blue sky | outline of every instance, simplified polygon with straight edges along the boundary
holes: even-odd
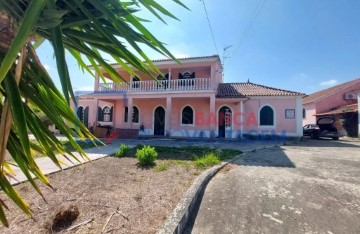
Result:
[[[360,77],[360,15],[358,9],[360,9],[360,1],[356,0],[343,1],[339,0],[304,0],[300,1],[282,0],[205,0],[209,18],[212,26],[219,55],[223,56],[223,48],[232,45],[226,52],[225,69],[225,82],[244,82],[248,79],[252,82],[279,88],[303,92],[308,94],[355,78]],[[177,16],[180,20],[167,19],[167,25],[150,16],[146,9],[137,14],[144,18],[150,18],[153,22],[145,24],[156,37],[167,44],[167,48],[177,57],[200,56],[212,55],[217,53],[211,36],[202,1],[198,0],[182,0],[192,11],[183,9],[167,0],[159,0],[163,5]],[[93,78],[87,74],[82,73],[73,59],[69,58],[68,62],[74,90],[91,90],[93,86]],[[39,56],[60,89],[56,68],[51,47],[47,42],[38,49]],[[153,59],[163,58],[158,54],[144,47],[148,55]],[[252,24],[248,24],[254,17],[257,8],[259,13]]]

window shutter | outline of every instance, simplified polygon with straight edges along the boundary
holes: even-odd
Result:
[[[128,122],[128,108],[126,105],[124,113],[124,122]]]
[[[88,126],[88,121],[89,111],[89,107],[86,107],[84,111],[84,124],[87,128]]]
[[[113,116],[113,107],[111,107],[110,110],[110,122],[112,122]]]
[[[194,72],[192,73],[191,74],[191,78],[195,78],[195,72]]]
[[[182,73],[179,73],[179,79],[183,79],[183,77]]]

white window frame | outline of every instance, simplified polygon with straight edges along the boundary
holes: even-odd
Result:
[[[268,104],[265,104],[261,106],[258,111],[258,127],[261,128],[275,128],[276,126],[276,113],[275,109],[272,105]],[[260,122],[261,124],[260,117],[260,113],[262,109],[263,108],[265,107],[266,106],[270,107],[273,111],[273,125],[261,125]]]
[[[195,118],[196,114],[195,116],[195,110],[192,105],[187,104],[185,105],[181,108],[180,115],[180,126],[195,126],[195,122],[196,122]],[[187,107],[187,106],[191,108],[193,111],[193,123],[191,124],[183,124],[182,121],[182,113],[185,107]]]

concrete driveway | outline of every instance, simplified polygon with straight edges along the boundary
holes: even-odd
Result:
[[[275,147],[256,151],[248,154],[241,159],[223,169],[211,180],[207,187],[197,215],[187,229],[187,233],[294,233],[360,233],[360,143],[348,141],[316,140],[309,139],[302,142],[298,142],[288,146]]]

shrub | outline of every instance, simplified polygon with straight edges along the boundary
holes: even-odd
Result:
[[[116,157],[121,157],[127,155],[128,151],[129,151],[129,147],[127,145],[123,144],[122,143],[119,147],[119,148],[115,154]]]
[[[136,158],[138,159],[139,163],[141,166],[154,165],[154,161],[155,161],[158,155],[154,147],[146,146],[146,144],[143,148],[139,149],[137,149],[136,154]]]
[[[220,160],[218,155],[216,153],[212,152],[201,157],[196,159],[194,163],[196,167],[202,169],[216,165],[220,164]]]

